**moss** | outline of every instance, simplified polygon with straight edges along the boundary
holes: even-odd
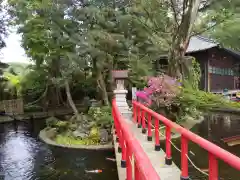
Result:
[[[99,129],[96,127],[92,127],[94,128],[91,128],[89,136],[83,139],[79,138],[76,138],[71,135],[71,133],[67,132],[60,134],[57,135],[55,139],[55,140],[58,144],[71,145],[96,145],[100,144],[100,138]]]
[[[98,139],[90,138],[89,137],[84,139],[77,138],[73,138],[75,137],[59,134],[61,135],[57,135],[55,139],[56,143],[66,145],[97,145],[101,142]]]

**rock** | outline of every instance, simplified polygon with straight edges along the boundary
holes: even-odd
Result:
[[[101,129],[99,130],[100,136],[100,141],[103,142],[108,142],[109,141],[109,137],[108,133],[106,129]]]
[[[77,131],[73,131],[72,135],[76,138],[82,138],[82,139],[87,137],[88,135],[86,133],[76,130]]]
[[[84,138],[87,137],[89,132],[88,131],[85,127],[81,126],[80,126],[76,129],[78,130],[73,131],[73,133],[72,133],[74,137],[80,138]]]
[[[70,115],[66,115],[65,118],[67,120],[69,120],[73,117]]]
[[[78,125],[76,123],[72,123],[69,125],[69,129],[72,131],[74,131],[78,129]]]
[[[46,132],[47,136],[51,139],[56,137],[57,131],[57,129],[56,128],[52,128],[47,131]]]
[[[46,119],[46,123],[48,127],[54,127],[57,123],[57,122],[60,120],[55,117],[52,116]]]
[[[91,128],[96,125],[96,123],[92,121],[93,122],[89,122],[89,127]]]
[[[91,104],[91,107],[99,107],[100,105],[100,104],[97,100],[93,99],[90,100]]]
[[[90,107],[91,105],[91,101],[89,97],[87,96],[88,97],[84,97],[83,102],[84,106],[87,107],[85,106]]]

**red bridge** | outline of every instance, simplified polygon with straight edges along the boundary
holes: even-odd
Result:
[[[133,109],[133,119],[131,120],[123,117],[117,105],[116,100],[113,100],[112,107],[112,114],[114,119],[115,135],[115,146],[117,157],[119,168],[119,179],[136,180],[185,180],[189,179],[189,174],[188,170],[189,164],[188,152],[189,154],[188,145],[189,141],[197,144],[208,152],[208,156],[209,166],[207,171],[209,172],[209,180],[219,180],[218,160],[222,160],[227,164],[239,171],[240,171],[240,158],[232,154],[212,143],[186,129],[155,112],[136,101],[132,101]],[[181,168],[179,169],[172,160],[171,147],[172,149],[171,138],[173,129],[181,135]],[[165,128],[165,148],[160,143],[160,129],[159,124],[163,124]],[[143,129],[140,132],[139,128]]]

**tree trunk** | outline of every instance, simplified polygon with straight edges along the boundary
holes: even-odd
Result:
[[[59,95],[58,95],[57,91],[58,87],[57,86],[59,85],[55,85],[54,79],[60,77],[60,64],[59,59],[53,59],[51,62],[49,70],[48,70],[50,75],[50,79],[53,79],[50,87],[49,88],[48,94],[47,94],[49,102],[49,105],[55,107],[60,105]]]
[[[98,71],[97,78],[97,82],[101,92],[101,97],[103,98],[101,98],[103,101],[104,105],[109,106],[109,101],[107,92],[106,87],[106,85],[101,71]]]
[[[173,77],[177,77],[181,79],[185,76],[183,69],[184,58],[185,54],[186,48],[188,45],[189,38],[186,38],[185,35],[181,34],[179,34],[175,36],[172,41],[172,45],[169,52],[169,66],[168,71],[169,69],[169,75]]]
[[[185,76],[183,67],[185,62],[184,63],[184,58],[189,42],[194,24],[197,17],[198,11],[200,4],[200,0],[193,0],[188,3],[187,2],[189,1],[185,0],[182,3],[185,5],[183,10],[183,14],[182,14],[180,23],[179,26],[176,21],[176,25],[177,24],[173,36],[172,41],[172,45],[169,52],[169,66],[168,70],[170,76],[178,77],[182,79]],[[173,9],[177,8],[172,3]],[[178,14],[175,14],[175,15],[177,18]],[[179,11],[175,10],[175,13]]]
[[[78,116],[79,114],[78,109],[76,107],[75,103],[73,101],[71,94],[69,85],[68,80],[65,80],[65,88],[67,97],[69,104],[71,107],[75,115]]]

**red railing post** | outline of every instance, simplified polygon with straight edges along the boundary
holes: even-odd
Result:
[[[141,128],[141,109],[138,105],[138,112],[137,110],[138,114],[138,128]]]
[[[136,160],[134,162],[134,180],[140,180],[140,172],[137,165]]]
[[[137,107],[135,103],[132,103],[133,107],[133,115],[134,123],[137,123]]]
[[[126,166],[126,142],[124,137],[123,136],[123,141],[121,145],[122,151],[121,165],[122,168],[125,168]]]
[[[170,165],[172,164],[171,149],[171,128],[168,126],[166,126],[166,133],[165,131],[166,137],[166,153],[165,164]]]
[[[240,158],[212,143],[175,123],[163,116],[157,113],[146,107],[142,104],[135,102],[137,107],[140,108],[139,114],[138,115],[142,116],[141,110],[144,110],[148,115],[148,123],[151,121],[150,118],[153,117],[155,126],[155,148],[160,150],[159,131],[159,121],[165,125],[166,129],[165,128],[166,144],[166,156],[165,163],[169,165],[173,164],[172,163],[171,150],[171,128],[175,129],[179,134],[180,132],[181,136],[182,141],[181,146],[182,151],[181,152],[181,179],[189,179],[188,168],[188,140],[198,145],[202,148],[208,151],[209,155],[209,180],[219,180],[218,169],[218,158],[234,168],[240,171]],[[149,173],[147,177],[145,173],[140,174],[140,178],[145,177],[146,180],[149,175]],[[142,167],[140,162],[139,166],[142,172],[145,172],[141,169],[146,167]],[[149,124],[148,125],[149,134],[150,133]]]
[[[159,133],[159,120],[158,119],[154,117],[155,121],[154,125],[155,123],[155,151],[160,151],[161,147],[160,149],[160,140],[159,136],[160,138]]]
[[[119,127],[118,122],[115,111],[113,109],[112,112],[113,117],[114,121],[114,124],[116,137],[116,141],[119,142],[119,136],[120,132],[118,131],[120,131]]]
[[[115,121],[118,127],[119,140],[119,144],[122,150],[122,155],[121,164],[123,168],[125,164],[126,166],[127,180],[149,180],[147,179],[156,180],[160,180],[160,178],[158,174],[152,165],[151,162],[142,148],[141,144],[139,142],[134,136],[131,131],[129,125],[121,114],[121,113],[118,109],[115,98],[112,103],[115,113]],[[133,165],[131,162],[131,156],[134,156],[134,168],[133,170]],[[136,106],[140,108],[139,103],[136,102]],[[134,179],[132,175],[134,170]],[[141,116],[141,108],[140,110],[140,118]],[[140,119],[140,125],[141,123],[141,117]]]
[[[119,143],[117,144],[119,144],[118,148],[118,152],[121,153],[122,151],[122,143],[123,139],[122,134],[122,129],[121,131],[120,126],[118,132],[119,136],[118,134]]]
[[[188,139],[182,135],[181,138],[181,172],[182,170],[181,175],[181,180],[189,180],[188,169]]]
[[[148,141],[152,141],[152,130],[151,125],[152,125],[151,121],[152,121],[151,115],[152,114],[148,113],[148,121],[147,119],[148,125],[148,134],[147,139]]]
[[[216,158],[213,154],[209,153],[209,180],[219,180],[218,175],[218,162]]]
[[[126,157],[126,177],[127,179],[125,180],[132,180],[132,165],[131,161],[132,157],[132,153],[129,145],[127,143],[126,152],[127,150]]]
[[[145,134],[146,132],[146,125],[145,112],[146,111],[142,110],[142,133]]]

